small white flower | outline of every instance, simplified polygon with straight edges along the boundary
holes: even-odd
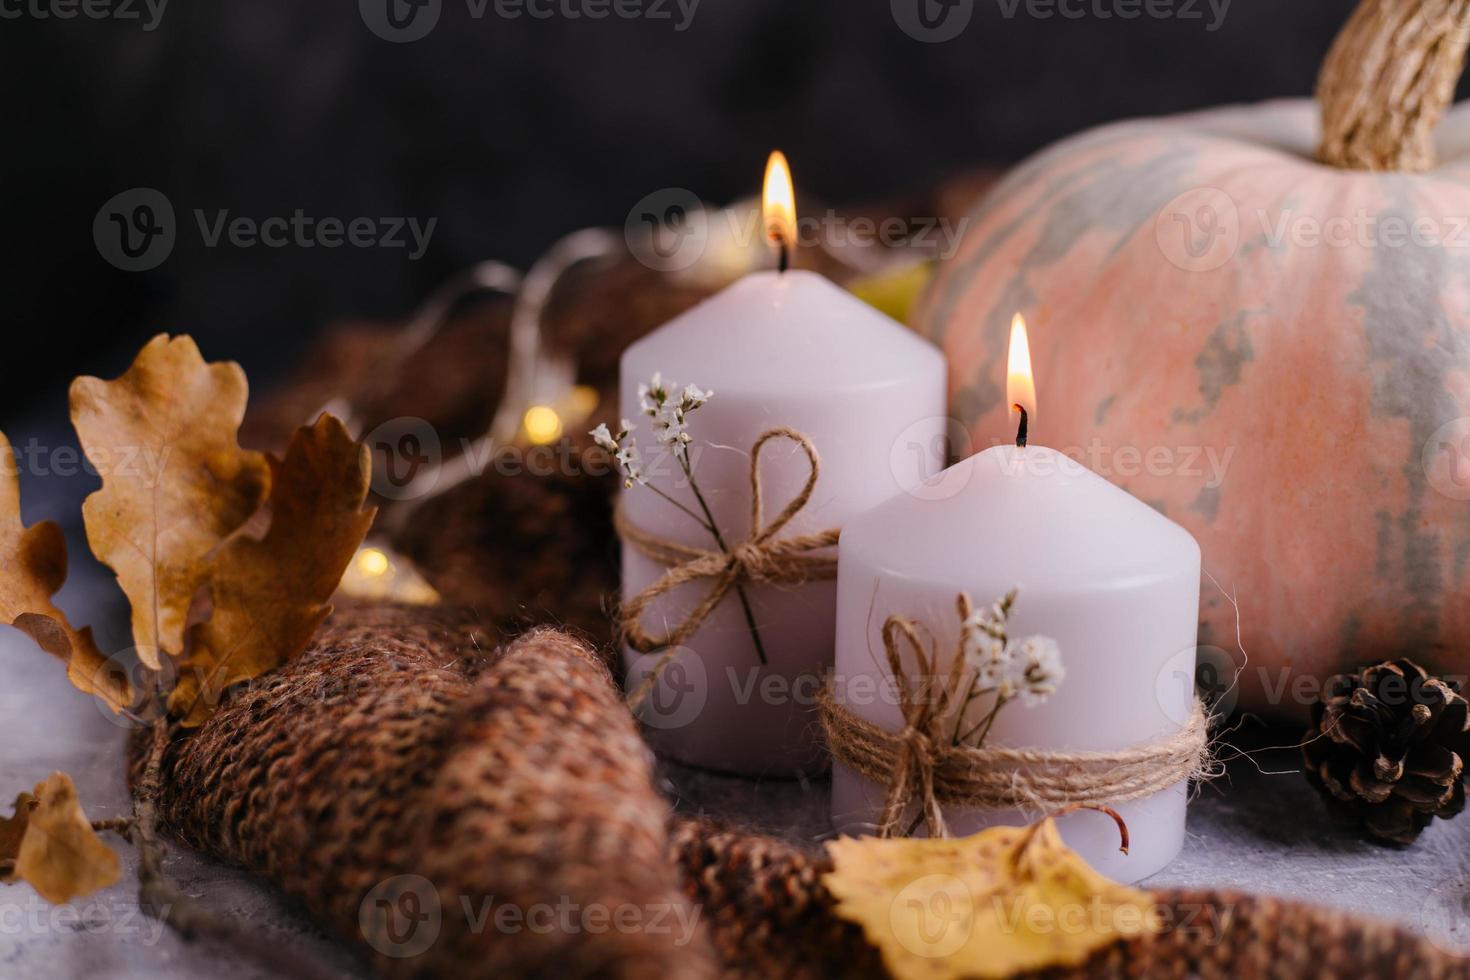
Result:
[[[644,483],[640,462],[640,458],[635,439],[629,436],[622,444],[614,456],[615,461],[625,477],[624,486],[629,489],[634,483]]]
[[[655,372],[649,383],[638,385],[638,396],[640,400],[640,412],[652,418],[658,418],[664,409],[669,397],[669,391],[662,381],[661,372]]]
[[[962,624],[962,654],[969,668],[974,671],[980,688],[995,688],[1004,677],[1008,653],[1003,641],[989,632],[977,617],[972,616]]]
[[[681,400],[680,411],[685,413],[693,411],[703,406],[714,395],[713,391],[703,391],[693,384],[685,386]]]
[[[687,442],[686,423],[676,415],[666,413],[654,421],[655,436],[660,445],[671,446]]]
[[[631,422],[623,418],[620,423],[621,427],[616,435],[612,434],[605,423],[599,425],[589,433],[596,445],[610,453],[618,469],[625,476],[624,485],[628,489],[635,483],[644,483],[636,440],[631,434],[634,428]]]
[[[616,453],[618,449],[617,443],[608,428],[607,423],[602,423],[589,433],[597,446],[611,453]]]
[[[1017,644],[1013,662],[1013,671],[1011,679],[1023,702],[1029,706],[1040,704],[1056,690],[1066,673],[1057,643],[1053,639],[1042,636],[1030,636]]]

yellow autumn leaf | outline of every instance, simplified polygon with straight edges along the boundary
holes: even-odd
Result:
[[[70,681],[83,692],[97,695],[116,713],[130,706],[134,696],[126,674],[108,668],[107,661],[97,647],[90,629],[74,630],[63,612],[54,605],[52,598],[65,581],[68,563],[65,539],[58,525],[49,521],[26,527],[21,520],[19,474],[12,446],[4,434],[0,433],[0,556],[0,613],[0,622],[14,626],[31,637],[42,649],[66,663]]]
[[[961,839],[839,839],[827,845],[835,866],[823,882],[837,900],[836,915],[861,926],[869,943],[879,950],[890,974],[899,980],[1008,977],[1020,972],[1080,965],[1098,950],[1120,939],[1158,931],[1161,924],[1149,893],[1117,884],[1097,873],[1064,844],[1051,817],[1029,827],[996,827]]]
[[[182,652],[190,607],[205,580],[210,553],[254,515],[266,496],[270,474],[264,456],[238,447],[237,436],[246,405],[247,385],[243,370],[234,363],[206,364],[192,338],[161,335],[151,339],[125,374],[111,382],[89,377],[77,378],[71,389],[71,415],[86,456],[102,476],[102,488],[88,497],[82,510],[93,555],[112,569],[131,604],[133,637],[140,659],[153,669],[160,669],[160,651],[174,656]]]
[[[269,529],[259,538],[241,532],[226,542],[212,559],[207,582],[213,613],[190,630],[188,656],[181,662],[178,682],[168,701],[171,713],[181,716],[186,727],[204,723],[227,686],[264,674],[301,653],[332,608],[327,604],[372,524],[376,511],[364,506],[371,478],[369,452],[352,438],[340,421],[324,414],[314,425],[297,430],[282,461],[272,461]]]
[[[919,298],[934,276],[935,266],[933,262],[920,262],[872,274],[849,283],[848,288],[855,296],[901,323],[909,323]]]
[[[8,884],[20,879],[29,883],[43,899],[53,904],[61,904],[112,885],[120,879],[120,863],[117,855],[100,840],[82,809],[71,779],[58,771],[36,786],[33,794],[21,794],[16,800],[14,816],[0,822],[0,882]]]

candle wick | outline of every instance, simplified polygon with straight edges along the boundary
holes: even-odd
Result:
[[[1012,405],[1020,413],[1020,417],[1016,439],[1016,446],[1019,448],[1025,448],[1028,440],[1028,414],[1026,409],[1018,403]]]
[[[778,252],[778,260],[777,269],[778,273],[785,273],[789,267],[789,249],[784,235],[778,232],[773,235],[776,241]]]

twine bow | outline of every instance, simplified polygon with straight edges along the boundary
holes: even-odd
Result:
[[[906,724],[898,738],[900,749],[893,768],[878,829],[878,837],[891,837],[900,832],[900,823],[910,802],[917,799],[929,836],[938,838],[950,836],[935,789],[935,771],[940,753],[945,745],[944,725],[964,669],[963,658],[955,656],[948,677],[941,679],[932,675],[933,659],[926,650],[915,621],[901,615],[892,615],[883,623],[882,638],[889,669],[897,687],[900,710]],[[899,644],[900,637],[907,641],[915,659],[919,680],[916,687],[903,667]],[[971,613],[969,598],[960,594],[957,603],[961,622]]]
[[[829,555],[813,554],[836,544],[841,529],[781,537],[781,533],[810,501],[820,474],[820,456],[809,438],[797,430],[780,426],[762,433],[750,451],[751,534],[747,540],[726,550],[706,550],[661,538],[632,524],[620,505],[613,518],[619,538],[648,558],[669,568],[658,580],[623,605],[620,627],[627,644],[641,654],[680,646],[692,637],[729,593],[747,583],[792,585],[835,576],[836,560]],[[805,485],[769,524],[764,521],[760,463],[762,450],[775,438],[794,441],[810,462]],[[705,579],[712,580],[708,593],[675,626],[658,635],[643,626],[644,615],[656,600],[684,584]],[[662,662],[648,678],[654,680]]]
[[[957,653],[945,677],[934,676],[937,655],[925,647],[922,624],[897,614],[885,620],[882,635],[888,666],[896,685],[904,727],[896,734],[867,721],[837,701],[831,683],[822,691],[818,709],[833,759],[887,789],[876,835],[884,838],[904,834],[903,819],[914,804],[930,837],[950,836],[941,805],[969,809],[1034,809],[1049,812],[1073,805],[1094,806],[1115,804],[1150,796],[1190,778],[1208,778],[1212,773],[1207,714],[1197,699],[1185,724],[1176,732],[1155,741],[1111,751],[1069,752],[956,744],[947,731],[961,689],[964,661]],[[911,681],[900,656],[900,640],[906,641],[914,656],[918,681]],[[957,601],[962,621],[970,615],[970,602],[962,594]]]

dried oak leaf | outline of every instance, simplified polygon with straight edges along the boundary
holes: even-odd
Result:
[[[22,793],[16,800],[14,816],[0,822],[0,881],[8,885],[19,879],[30,883],[42,899],[58,905],[109,886],[120,880],[120,863],[117,855],[100,840],[83,811],[70,777],[57,771],[35,787],[33,795]]]
[[[15,863],[29,822],[29,816],[38,804],[36,799],[31,793],[20,793],[14,803],[14,816],[0,820],[0,882],[8,884],[14,880]]]
[[[74,630],[64,614],[51,600],[67,578],[67,544],[59,527],[53,522],[42,522],[28,528],[21,521],[19,478],[12,446],[4,434],[0,433],[0,556],[0,568],[6,571],[0,578],[0,620],[28,634],[42,649],[66,663],[70,681],[85,693],[94,694],[116,712],[122,712],[133,703],[131,683],[123,672],[110,670],[89,629]]]
[[[822,880],[837,901],[836,915],[861,926],[869,943],[879,950],[891,975],[899,980],[1008,977],[1019,972],[1080,965],[1096,951],[1120,939],[1159,931],[1160,925],[1150,894],[1114,883],[1097,873],[1063,843],[1052,818],[1027,827],[998,827],[961,839],[839,839],[827,845],[835,867]]]
[[[112,569],[131,604],[133,637],[140,659],[152,669],[161,668],[160,651],[177,656],[183,651],[189,607],[206,579],[210,553],[254,515],[266,495],[270,475],[264,456],[238,447],[237,435],[245,410],[248,386],[242,369],[234,363],[207,364],[190,337],[153,337],[124,375],[110,382],[88,377],[76,379],[71,389],[71,415],[86,456],[102,476],[102,488],[88,497],[83,508],[89,543],[95,556]]]
[[[212,560],[208,584],[212,615],[190,629],[188,655],[180,664],[179,680],[169,699],[170,713],[181,716],[186,726],[196,726],[207,719],[227,686],[263,674],[300,654],[331,609],[327,603],[372,524],[376,510],[364,506],[371,478],[369,454],[336,418],[323,415],[314,425],[297,430],[282,461],[271,460],[270,526],[262,538],[241,532],[222,545]]]

